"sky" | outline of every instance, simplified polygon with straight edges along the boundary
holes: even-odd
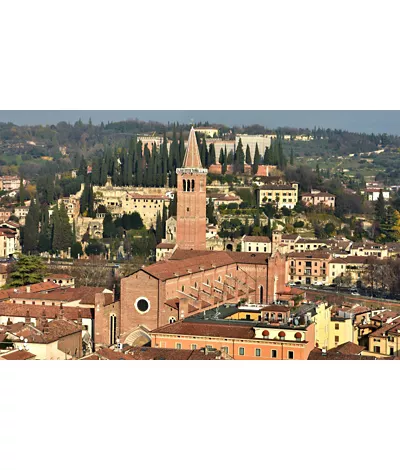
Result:
[[[281,127],[285,126],[303,128],[310,128],[316,127],[333,128],[358,132],[400,134],[400,111],[330,111],[326,110],[322,111],[302,111],[242,110],[238,111],[232,110],[148,110],[144,111],[136,110],[98,110],[94,111],[86,110],[47,110],[11,111],[0,110],[0,122],[12,122],[18,125],[31,124],[55,124],[61,121],[74,122],[80,118],[86,123],[91,116],[93,124],[99,124],[102,120],[105,124],[109,121],[117,121],[137,118],[145,121],[152,120],[167,123],[168,121],[184,123],[209,121],[211,123],[225,124],[229,126],[258,124],[271,128]]]

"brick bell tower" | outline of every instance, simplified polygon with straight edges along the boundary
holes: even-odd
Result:
[[[176,241],[178,249],[193,250],[206,250],[206,179],[208,171],[202,167],[199,151],[194,128],[192,127],[189,136],[188,145],[185,155],[182,168],[176,169],[177,177],[177,228]]]

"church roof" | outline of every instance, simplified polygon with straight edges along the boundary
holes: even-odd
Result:
[[[203,168],[202,165],[198,146],[195,131],[193,127],[192,127],[189,135],[188,144],[185,155],[183,163],[183,168]]]

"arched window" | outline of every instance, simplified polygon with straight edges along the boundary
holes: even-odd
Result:
[[[197,289],[198,288],[198,284],[196,281],[194,284],[194,288]]]
[[[190,180],[187,180],[187,191],[190,191]]]
[[[186,191],[186,180],[183,180],[183,191]]]
[[[170,317],[169,318],[169,323],[171,324],[175,322],[176,322],[176,318],[172,316]]]
[[[259,303],[263,303],[263,287],[261,284],[259,287]]]
[[[110,318],[110,345],[112,345],[116,343],[116,317],[115,315],[111,315]]]
[[[192,180],[192,191],[194,191],[195,187],[195,182],[196,181]]]

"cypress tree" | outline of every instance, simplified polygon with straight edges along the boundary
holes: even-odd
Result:
[[[378,199],[375,204],[375,220],[380,223],[383,224],[385,221],[386,214],[384,197],[383,196],[382,190],[381,189],[379,195]]]
[[[256,174],[258,171],[258,169],[260,162],[261,157],[260,154],[257,142],[256,144],[254,156],[253,173],[254,174]]]
[[[182,166],[185,154],[185,145],[183,135],[183,130],[181,127],[179,142],[179,159],[178,166],[176,167],[180,168]]]
[[[247,145],[246,150],[245,158],[246,164],[251,165],[252,165],[251,154],[249,145]]]
[[[155,234],[157,243],[160,243],[162,239],[163,230],[162,221],[160,214],[158,211],[156,221],[156,225]]]
[[[244,168],[245,156],[243,149],[243,145],[240,137],[238,144],[235,156],[234,157],[234,165],[235,171],[242,174],[244,172]]]
[[[24,232],[24,242],[23,249],[24,253],[33,254],[38,252],[39,228],[39,219],[37,207],[33,199],[32,201],[26,218],[23,234]]]
[[[209,160],[209,165],[215,164],[216,162],[216,156],[215,147],[213,143],[211,145],[210,143]]]
[[[100,163],[98,159],[96,158],[92,163],[92,167],[91,180],[93,185],[99,185],[100,183]]]
[[[52,248],[57,252],[63,251],[67,251],[72,245],[72,233],[67,212],[65,205],[61,203],[58,209],[57,205],[53,213],[53,223],[54,227]]]

